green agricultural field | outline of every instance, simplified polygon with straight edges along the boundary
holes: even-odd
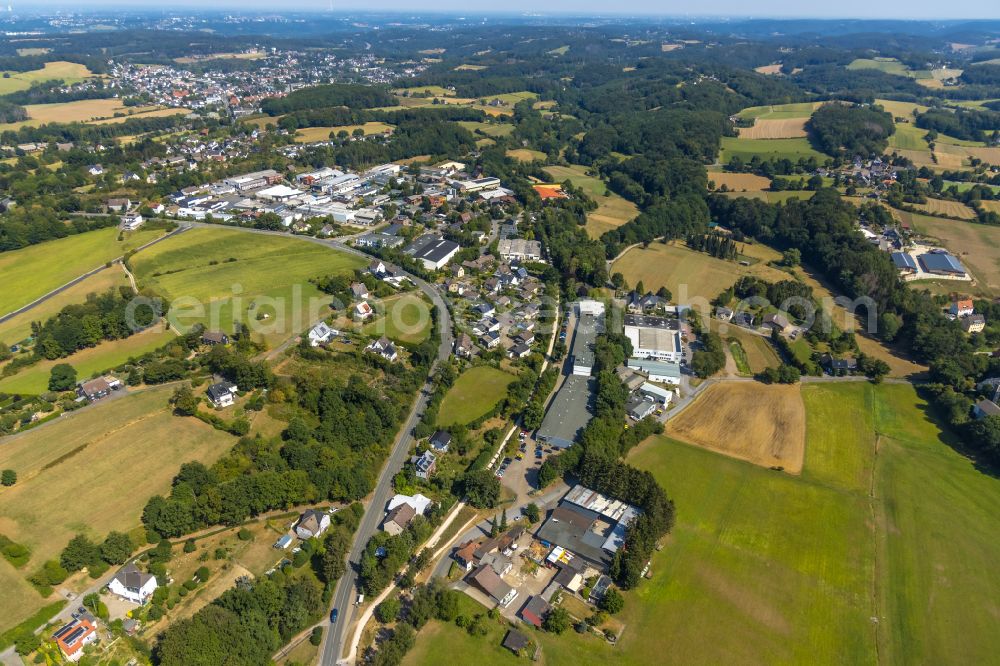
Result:
[[[57,314],[64,306],[84,302],[89,293],[105,293],[108,289],[130,285],[121,266],[116,264],[111,268],[102,271],[88,278],[30,310],[0,324],[0,341],[9,344],[20,342],[31,335],[31,323],[45,320]]]
[[[174,333],[159,326],[155,326],[122,340],[104,342],[92,348],[85,349],[64,358],[53,360],[44,360],[13,375],[0,379],[0,392],[32,394],[36,395],[46,391],[52,367],[57,364],[68,363],[75,368],[81,380],[114,368],[125,363],[131,358],[136,358],[161,347],[175,337]]]
[[[0,291],[0,314],[11,312],[25,305],[81,275],[121,255],[129,249],[153,239],[163,231],[141,231],[129,236],[123,241],[118,241],[118,229],[107,228],[42,243],[17,250],[0,253],[0,274],[4,277],[3,287]]]
[[[1000,594],[1000,582],[993,573],[1000,546],[993,536],[1000,527],[1000,480],[977,470],[972,463],[944,443],[950,438],[933,422],[911,386],[851,383],[802,386],[807,415],[806,465],[800,477],[775,472],[659,436],[649,439],[630,456],[631,463],[654,474],[677,504],[677,524],[664,549],[653,556],[650,579],[626,595],[623,636],[615,648],[569,631],[561,636],[526,630],[540,645],[546,666],[637,665],[668,663],[989,663],[1000,646],[995,616],[986,611]],[[475,640],[453,625],[430,624],[405,662],[411,666],[431,664],[455,644],[483,655],[488,664],[517,664],[518,659],[494,651],[500,630]]]
[[[902,76],[909,76],[912,74],[906,65],[893,58],[876,58],[872,59],[858,58],[847,65],[847,70],[875,69],[887,73]]]
[[[445,426],[455,424],[467,424],[490,412],[506,394],[507,388],[516,378],[511,374],[489,366],[478,366],[469,369],[462,374],[448,392],[441,404],[438,417],[438,425]]]
[[[819,103],[805,102],[779,105],[770,105],[745,108],[737,116],[746,119],[752,118],[757,119],[773,120],[799,118],[803,118],[811,116],[812,112],[819,106]]]
[[[569,180],[598,203],[598,209],[588,213],[586,229],[591,238],[598,238],[607,231],[619,227],[636,217],[639,211],[636,205],[608,189],[607,184],[598,177],[587,175],[587,167],[578,165],[566,166],[552,166],[543,168],[557,184]]]
[[[29,575],[46,559],[55,558],[71,537],[80,531],[100,539],[110,530],[129,531],[139,525],[142,508],[151,495],[166,492],[181,462],[196,459],[209,464],[228,451],[236,439],[194,419],[173,416],[167,403],[172,389],[163,387],[112,400],[9,439],[0,448],[0,467],[14,469],[18,474],[18,484],[0,491],[0,532],[33,550],[31,562],[15,573],[7,560],[0,560],[0,580]],[[31,603],[24,603],[23,594],[0,594],[0,631],[28,617],[46,601],[36,594]],[[132,470],[123,481],[122,469]]]
[[[5,72],[5,78],[0,78],[0,94],[4,95],[23,90],[29,89],[32,85],[43,81],[60,80],[67,85],[77,83],[94,75],[85,65],[64,61],[46,62],[42,69],[20,72]]]
[[[896,124],[895,131],[889,138],[889,142],[887,152],[891,152],[893,148],[898,149],[930,152],[930,147],[924,138],[927,133],[927,131],[910,124]]]
[[[409,293],[387,298],[381,302],[381,308],[384,308],[385,314],[364,326],[363,333],[370,336],[385,336],[397,342],[409,344],[419,344],[428,339],[431,332],[431,305],[418,293]]]
[[[509,136],[513,131],[514,125],[506,123],[467,121],[458,121],[458,124],[473,133],[480,132],[494,138]]]
[[[745,161],[749,161],[753,156],[757,155],[763,158],[786,158],[795,161],[801,158],[813,157],[822,163],[829,158],[813,149],[806,138],[772,139],[747,139],[735,137],[723,137],[719,159],[720,163],[726,164],[734,157],[739,157]]]
[[[250,325],[252,332],[271,347],[300,332],[329,312],[329,298],[309,282],[310,278],[348,272],[363,267],[363,259],[296,238],[255,234],[220,228],[198,228],[161,243],[135,256],[132,263],[138,280],[172,301],[171,317],[181,330],[202,322],[209,328],[232,331],[235,320]]]

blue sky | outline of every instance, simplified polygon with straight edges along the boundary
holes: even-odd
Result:
[[[542,4],[535,0],[508,0],[498,5],[476,5],[477,11],[542,12],[560,14],[657,14],[670,16],[759,17],[880,18],[911,19],[981,19],[1000,18],[1000,0],[955,0],[951,2],[936,0],[914,0],[907,2],[880,3],[869,0],[839,0],[835,2],[813,3],[791,2],[787,0],[714,0],[709,3],[694,3],[689,0],[636,0],[626,3],[610,3],[605,0],[550,0]],[[333,0],[336,9],[368,11],[399,10],[405,12],[468,12],[472,6],[467,0],[350,0]],[[91,5],[109,5],[156,9],[182,8],[219,9],[243,8],[247,10],[280,11],[282,6],[268,0],[99,0]],[[329,5],[329,0],[303,0],[285,9],[293,11],[325,10]],[[67,6],[66,0],[21,0],[20,7]]]

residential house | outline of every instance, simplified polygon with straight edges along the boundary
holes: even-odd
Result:
[[[106,206],[109,211],[122,213],[131,208],[132,203],[130,199],[126,198],[112,198],[107,200]]]
[[[531,349],[529,346],[522,343],[516,343],[508,349],[508,357],[512,359],[520,359],[530,355]]]
[[[402,503],[389,511],[385,519],[382,524],[382,530],[391,535],[397,535],[403,532],[417,514],[414,508],[410,504]]]
[[[361,302],[356,304],[354,310],[354,317],[359,320],[363,321],[374,315],[374,310],[370,304],[366,301]]]
[[[202,336],[202,343],[211,346],[220,344],[225,345],[229,343],[229,339],[227,335],[219,331],[205,331]]]
[[[967,333],[977,333],[984,330],[986,321],[984,316],[979,314],[967,315],[960,320],[964,331]]]
[[[779,313],[772,313],[764,316],[763,325],[777,331],[778,333],[783,334],[788,332],[792,327],[790,323],[786,317]]]
[[[357,282],[351,284],[350,288],[352,295],[355,299],[362,300],[367,299],[369,295],[369,292],[365,284]]]
[[[58,646],[67,661],[76,662],[83,656],[83,647],[98,640],[97,630],[93,621],[85,616],[72,621],[61,628],[53,635],[53,640]]]
[[[105,376],[80,383],[77,388],[77,393],[78,397],[86,399],[92,402],[104,398],[112,392],[121,388],[122,384],[117,378],[110,376]]]
[[[421,455],[412,457],[411,460],[415,468],[415,475],[419,478],[425,480],[429,479],[436,471],[436,455],[430,451],[424,451]]]
[[[234,402],[238,389],[237,385],[227,381],[223,381],[209,386],[206,393],[207,397],[215,407],[220,408],[231,406]]]
[[[298,537],[303,540],[319,536],[329,528],[330,524],[330,517],[328,513],[321,511],[310,509],[303,513],[295,527],[295,532]]]
[[[491,349],[500,344],[501,337],[498,331],[489,331],[480,336],[478,341],[481,346],[486,349]]]
[[[734,313],[733,310],[727,307],[720,306],[715,309],[715,315],[717,319],[728,322],[732,319]]]
[[[955,317],[965,317],[974,313],[974,303],[972,299],[961,299],[952,302],[949,309],[949,314]]]
[[[309,331],[308,338],[311,346],[316,347],[323,344],[327,344],[336,338],[341,333],[324,322],[320,322]]]
[[[510,572],[513,567],[513,561],[508,557],[499,552],[493,552],[484,556],[480,561],[480,565],[487,565],[493,568],[496,573],[500,576],[505,575]]]
[[[983,399],[974,405],[973,410],[973,416],[978,420],[991,416],[1000,416],[1000,406],[991,400],[987,399]]]
[[[137,212],[130,212],[121,216],[121,221],[120,226],[123,231],[133,231],[141,227],[144,222],[143,216]]]
[[[551,606],[544,598],[539,595],[531,596],[525,605],[520,611],[521,618],[526,622],[533,625],[538,628],[541,628],[546,617],[551,610]]]
[[[381,338],[370,343],[364,350],[378,355],[387,361],[394,362],[398,359],[398,352],[394,345],[387,337],[383,336]]]
[[[518,595],[517,591],[505,582],[490,565],[482,565],[468,577],[469,583],[476,586],[492,598],[495,603],[502,607],[508,607]]]
[[[454,345],[454,355],[460,358],[471,358],[475,350],[471,337],[467,333],[463,333],[456,337]]]
[[[429,440],[430,446],[436,451],[442,453],[446,453],[449,449],[452,437],[447,431],[439,430],[433,434]]]
[[[112,594],[129,601],[139,604],[144,604],[157,588],[156,578],[151,574],[140,571],[134,563],[129,563],[117,572],[108,585],[108,589]]]

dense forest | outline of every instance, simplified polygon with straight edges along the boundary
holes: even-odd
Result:
[[[271,116],[307,109],[340,106],[361,109],[395,105],[395,100],[389,91],[377,87],[353,84],[330,84],[303,88],[284,96],[264,100],[261,105],[262,111]]]
[[[866,158],[873,155],[881,155],[887,147],[889,136],[894,132],[893,117],[886,112],[871,108],[838,104],[827,104],[814,112],[807,124],[807,130],[811,141],[818,150],[832,156],[861,156]]]

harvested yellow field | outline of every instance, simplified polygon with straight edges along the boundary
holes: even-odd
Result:
[[[72,102],[29,105],[25,106],[29,119],[25,121],[0,125],[0,130],[16,129],[22,126],[30,126],[35,127],[50,123],[61,123],[84,122],[95,124],[122,122],[132,115],[142,115],[146,117],[177,114],[188,112],[181,109],[161,109],[157,107],[125,107],[120,99],[101,99],[81,100]]]
[[[803,465],[805,446],[805,411],[799,385],[764,385],[754,382],[727,382],[711,386],[690,406],[667,423],[666,433],[672,437],[729,456],[767,467],[780,467],[793,474],[800,474]]]
[[[481,65],[463,64],[453,68],[457,71],[480,71],[485,69],[488,67]]]
[[[992,212],[1000,213],[1000,201],[995,201],[981,200],[980,205],[983,209]]]
[[[968,220],[976,218],[976,213],[971,208],[960,202],[928,198],[927,203],[923,204],[911,204],[916,208],[928,213],[938,215],[943,215],[959,219]]]
[[[891,148],[886,152],[893,152],[912,161],[916,167],[926,167],[931,169],[942,168],[934,160],[930,151],[915,150],[907,149]]]
[[[239,53],[231,52],[191,56],[175,58],[174,61],[180,64],[190,64],[201,61],[224,59],[253,60],[257,60],[265,58],[267,54],[262,51],[251,51],[249,52]]]
[[[19,56],[28,56],[43,55],[51,52],[51,48],[41,47],[26,47],[24,48],[17,48],[16,51]]]
[[[758,73],[768,75],[777,75],[781,73],[782,66],[779,62],[778,64],[774,64],[763,66],[758,67],[753,70]]]
[[[765,177],[747,173],[735,173],[720,171],[708,171],[708,180],[714,183],[715,189],[719,189],[724,186],[731,191],[760,191],[768,189],[771,184],[771,180]]]
[[[670,52],[682,48],[682,44],[669,44],[665,43],[661,45],[661,52]]]
[[[88,122],[87,124],[99,125],[108,124],[116,124],[124,122],[132,118],[141,117],[141,118],[162,117],[180,115],[189,113],[188,109],[175,108],[133,107],[135,112],[128,115],[102,119]]]
[[[915,118],[915,112],[923,113],[927,111],[929,107],[913,103],[881,99],[875,99],[876,104],[882,106],[885,111],[891,114],[895,118],[905,118],[911,121]]]
[[[787,119],[757,119],[752,127],[739,129],[739,138],[752,139],[771,139],[798,138],[807,136],[805,125],[809,118],[789,118]]]

